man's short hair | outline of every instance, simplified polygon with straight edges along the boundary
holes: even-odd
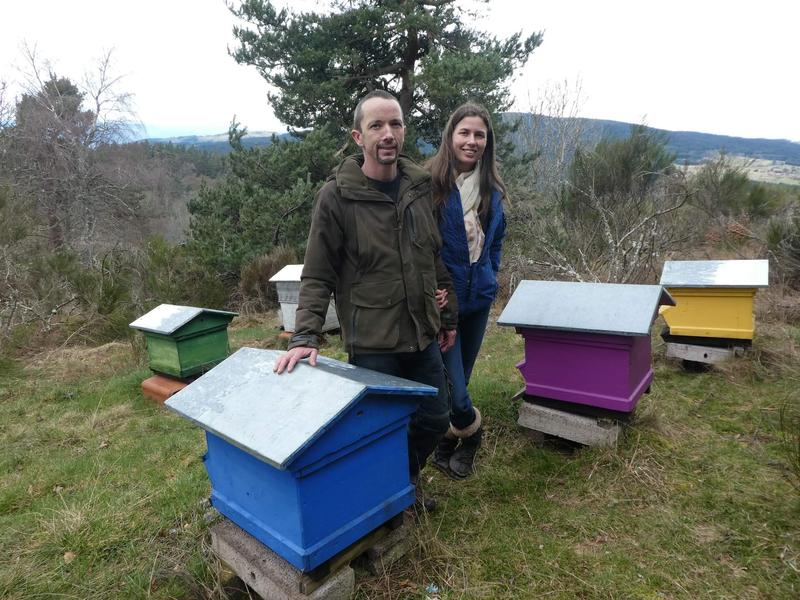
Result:
[[[384,90],[374,90],[365,95],[358,103],[354,111],[353,129],[361,132],[361,122],[363,118],[363,104],[367,101],[374,98],[381,98],[395,101],[399,103],[398,99],[392,94]]]

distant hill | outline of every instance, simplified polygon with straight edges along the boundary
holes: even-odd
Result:
[[[745,138],[696,132],[676,131],[648,128],[666,136],[668,150],[676,155],[676,163],[698,164],[710,155],[721,152],[731,155],[781,162],[792,165],[800,165],[800,143],[785,140]],[[609,120],[577,118],[573,122],[583,132],[582,141],[590,145],[603,137],[618,138],[627,137],[634,124]],[[507,120],[521,119],[528,129],[536,118],[539,135],[554,135],[563,128],[564,119],[532,115],[528,113],[506,113],[503,117]],[[522,139],[514,141],[518,146]]]
[[[721,152],[733,155],[779,162],[800,166],[800,143],[783,140],[746,138],[685,131],[672,131],[650,128],[667,136],[669,151],[675,154],[677,163],[699,164],[710,155]],[[576,122],[583,132],[582,139],[584,143],[591,144],[603,137],[622,138],[628,135],[633,124],[608,120],[577,118]],[[147,139],[149,143],[188,146],[213,153],[224,154],[230,151],[227,133],[209,136],[187,136]],[[529,127],[537,119],[537,135],[554,135],[563,125],[563,120],[551,117],[535,116],[528,113],[505,113],[504,118],[508,120],[521,118]],[[263,132],[250,132],[241,141],[246,148],[271,145],[273,135],[283,138],[288,137],[289,133]],[[523,142],[520,137],[515,143]]]
[[[153,144],[170,144],[195,148],[215,154],[226,154],[230,151],[229,138],[227,133],[211,135],[194,135],[163,138],[150,138],[144,141]],[[269,146],[272,142],[273,135],[283,139],[291,134],[262,131],[248,132],[242,140],[242,144],[246,148]]]

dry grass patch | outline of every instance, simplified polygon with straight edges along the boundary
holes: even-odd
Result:
[[[43,377],[48,379],[65,383],[118,375],[137,365],[139,361],[130,343],[116,342],[110,342],[94,348],[81,346],[61,348],[46,351],[39,354],[28,361],[25,367],[25,372],[30,376]]]
[[[755,316],[759,329],[763,323],[773,323],[793,325],[800,325],[800,293],[786,284],[773,284],[767,288],[758,290],[755,298],[754,309]]]
[[[266,313],[248,314],[239,315],[233,318],[228,329],[230,333],[237,333],[242,330],[258,328],[262,328],[267,329],[279,326],[279,321],[278,310]]]
[[[285,349],[288,342],[285,338],[280,337],[282,332],[280,328],[280,318],[276,310],[269,313],[240,315],[234,318],[229,327],[229,338],[232,351],[244,347],[270,349]]]

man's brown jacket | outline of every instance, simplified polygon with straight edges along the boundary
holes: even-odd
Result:
[[[303,268],[296,320],[296,332],[288,345],[317,347],[331,292],[335,295],[336,307],[345,346],[349,354],[421,351],[435,340],[440,329],[455,329],[457,322],[456,298],[449,274],[439,255],[441,240],[432,203],[429,173],[402,154],[397,161],[401,177],[397,202],[371,187],[361,169],[363,156],[347,157],[334,171],[317,196]],[[434,295],[436,288],[448,289],[448,306],[440,313]]]

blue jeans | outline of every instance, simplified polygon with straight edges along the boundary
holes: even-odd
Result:
[[[484,309],[467,315],[459,314],[456,340],[454,346],[447,352],[442,355],[444,364],[452,387],[450,414],[450,421],[456,429],[463,429],[474,423],[475,415],[472,402],[467,389],[474,364],[481,346],[487,325],[490,307]]]
[[[441,438],[447,430],[449,423],[447,388],[441,356],[437,343],[433,342],[425,349],[419,352],[372,354],[356,354],[349,357],[350,364],[429,385],[438,389],[438,396],[423,396],[416,411],[412,416],[409,424],[408,433],[409,466],[411,478],[416,477]]]

